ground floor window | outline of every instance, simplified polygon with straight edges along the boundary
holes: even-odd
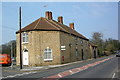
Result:
[[[48,48],[44,50],[44,61],[46,61],[53,60],[52,55],[52,49]]]

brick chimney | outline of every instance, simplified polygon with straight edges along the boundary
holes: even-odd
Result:
[[[52,20],[52,12],[49,12],[49,20]]]
[[[46,11],[45,15],[46,19],[49,19],[49,11]]]
[[[46,19],[51,20],[52,20],[52,12],[46,11],[45,15],[46,17]]]
[[[70,23],[69,25],[71,29],[74,29],[74,23]]]
[[[62,24],[63,24],[63,17],[61,16],[59,17],[58,18],[58,22]]]

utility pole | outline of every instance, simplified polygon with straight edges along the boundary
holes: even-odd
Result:
[[[19,21],[20,33],[20,69],[22,69],[22,54],[21,49],[22,51],[21,40],[21,7],[19,7]]]

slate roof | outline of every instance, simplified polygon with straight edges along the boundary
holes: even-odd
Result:
[[[38,19],[25,27],[20,30],[23,32],[27,31],[25,32],[30,31],[59,31],[67,33],[81,38],[86,40],[90,40],[88,39],[73,29],[72,29],[69,27],[54,20],[49,20],[45,18],[42,17]],[[17,31],[16,34],[20,32],[18,31]]]

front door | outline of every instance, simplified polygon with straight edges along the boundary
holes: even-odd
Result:
[[[28,50],[24,50],[23,53],[23,65],[28,65]]]
[[[96,51],[94,49],[94,57],[96,60]]]
[[[84,60],[84,52],[82,48],[82,60]]]

